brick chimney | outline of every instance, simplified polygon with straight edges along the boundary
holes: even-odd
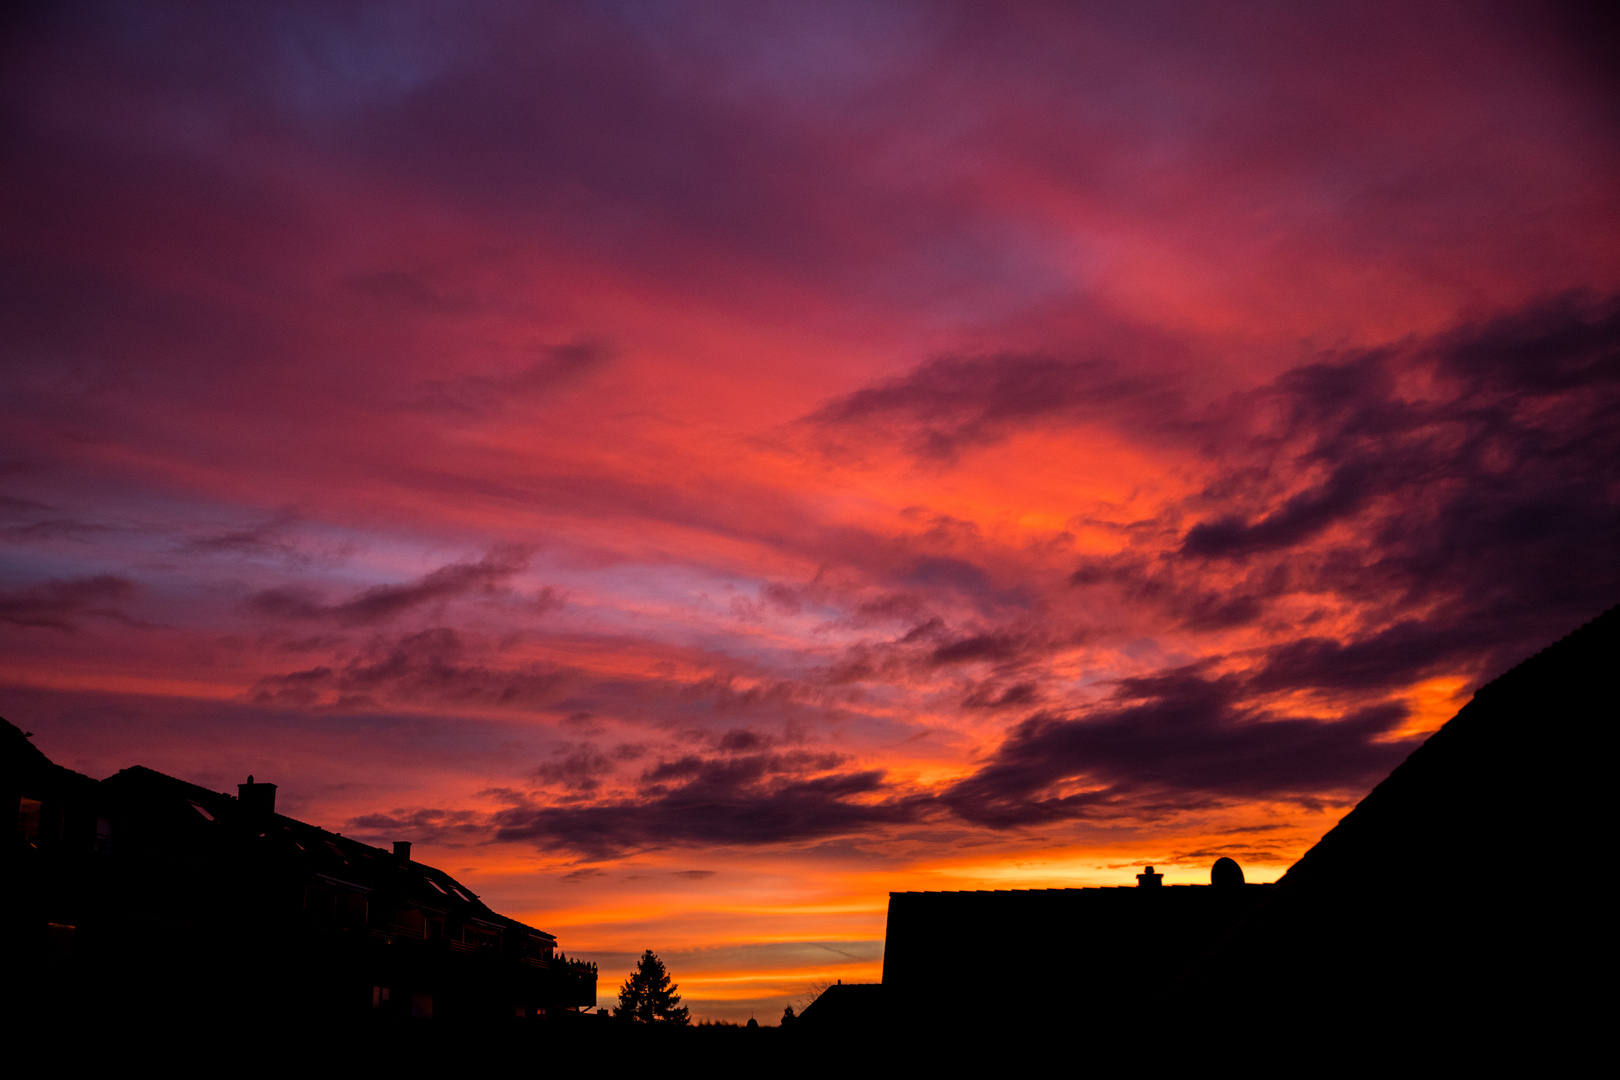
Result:
[[[239,803],[243,810],[255,815],[268,815],[274,813],[277,785],[270,783],[256,783],[250,774],[246,783],[238,785]]]
[[[1138,887],[1153,887],[1162,886],[1162,874],[1154,872],[1154,867],[1150,865],[1145,868],[1145,872],[1137,874]]]

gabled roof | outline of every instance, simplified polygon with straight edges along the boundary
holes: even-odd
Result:
[[[238,799],[138,765],[123,770],[103,782],[104,790],[115,800],[137,800],[172,822],[180,822],[199,843],[228,845],[239,850],[250,841],[258,844],[251,857],[267,862],[291,865],[340,891],[384,891],[417,905],[497,929],[516,930],[553,942],[554,936],[492,911],[471,889],[444,871],[414,860],[402,860],[389,851],[278,813],[257,814]]]
[[[1424,1015],[1437,1031],[1450,1021],[1521,1028],[1534,1010],[1562,1010],[1561,994],[1573,993],[1609,923],[1609,890],[1598,880],[1581,880],[1580,862],[1606,853],[1613,819],[1611,755],[1603,750],[1611,720],[1614,673],[1620,669],[1620,612],[1617,606],[1477,690],[1472,700],[1418,748],[1295,864],[1248,920],[1183,974],[1169,996],[1183,1001],[1235,1000],[1254,1010],[1295,1010],[1381,1016]]]
[[[25,783],[39,781],[95,784],[93,779],[51,761],[30,739],[30,735],[4,719],[0,719],[0,775],[14,783]]]

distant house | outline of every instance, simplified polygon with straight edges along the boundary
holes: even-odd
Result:
[[[880,984],[846,984],[841,981],[828,987],[793,1020],[792,1026],[796,1033],[813,1037],[823,1033],[844,1036],[870,1036],[879,1033],[888,1017],[885,1002],[884,986]]]
[[[1227,930],[1266,898],[1271,885],[1246,884],[1238,864],[1223,857],[1212,870],[1212,885],[1165,885],[1151,866],[1137,876],[1137,887],[1114,887],[954,892],[900,892],[890,893],[882,984],[885,1004],[899,1018],[945,1023],[973,1023],[976,1012],[1005,1009],[1015,1003],[1028,1012],[1092,1014],[1149,996],[1157,985],[1211,947]],[[969,983],[980,991],[972,1000],[961,999],[959,987]]]
[[[275,813],[276,785],[248,780],[232,797],[138,766],[99,782],[54,765],[14,727],[0,720],[0,797],[17,809],[17,828],[5,855],[11,888],[5,912],[6,950],[46,997],[95,1012],[135,1009],[150,1013],[487,1020],[539,1018],[596,1004],[596,966],[563,958],[552,935],[496,913],[451,875],[411,859],[409,842],[384,850]]]

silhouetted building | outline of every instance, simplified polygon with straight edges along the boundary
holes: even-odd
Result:
[[[951,1032],[958,1043],[976,1028],[996,1039],[1063,1040],[1082,1030],[1125,1046],[1146,1040],[1196,1051],[1247,1037],[1294,1052],[1293,1067],[1332,1070],[1354,1056],[1426,1053],[1438,1061],[1493,1060],[1509,1049],[1546,1058],[1593,1045],[1606,1027],[1606,996],[1590,989],[1612,958],[1606,885],[1567,880],[1566,871],[1602,852],[1611,832],[1611,769],[1601,748],[1603,716],[1613,717],[1613,674],[1620,669],[1620,608],[1614,608],[1488,684],[1271,886],[1245,884],[1240,866],[1224,857],[1212,867],[1210,887],[1165,886],[1149,866],[1134,888],[890,894],[883,1001],[901,1031]],[[1014,1021],[989,1015],[996,1002],[1018,1002]]]
[[[5,928],[4,948],[7,971],[22,970],[32,962],[59,961],[72,956],[77,928],[84,923],[95,884],[96,854],[105,853],[108,823],[97,815],[97,781],[52,763],[17,727],[0,720],[0,805],[14,809],[15,828],[4,855],[4,885],[0,887],[0,908]]]
[[[386,851],[275,813],[276,785],[248,780],[233,798],[139,766],[98,782],[50,763],[16,728],[1,721],[4,752],[0,796],[18,808],[18,828],[5,855],[12,888],[5,915],[12,971],[28,972],[40,995],[90,1012],[282,1017],[319,1015],[454,1019],[530,1018],[595,1005],[596,966],[561,957],[554,936],[494,912],[452,876],[411,859],[409,842]]]
[[[825,1033],[835,1033],[842,1036],[875,1036],[889,1019],[885,1006],[885,986],[880,983],[844,983],[840,982],[824,990],[793,1022],[795,1031],[813,1036]]]
[[[1163,989],[1161,1008],[1206,1014],[1218,1028],[1235,1022],[1238,1013],[1262,1013],[1298,1030],[1372,1032],[1416,1024],[1459,1047],[1475,1041],[1482,1049],[1532,1038],[1541,1053],[1576,1044],[1607,1028],[1606,995],[1590,993],[1588,980],[1611,962],[1610,891],[1599,881],[1570,881],[1566,873],[1604,850],[1612,832],[1612,768],[1600,748],[1620,665],[1620,608],[1614,608],[1489,683],[1289,869],[1261,908]]]
[[[988,1017],[973,1014],[993,1000],[965,1001],[960,992],[965,981],[994,988],[996,1005],[1016,999],[1025,1018],[1044,1024],[1058,1018],[1092,1017],[1147,999],[1158,984],[1213,946],[1219,936],[1264,899],[1271,885],[1243,883],[1241,870],[1228,858],[1212,874],[1212,885],[1162,885],[1162,875],[1148,866],[1132,887],[946,892],[902,892],[890,893],[883,974],[886,1005],[900,1021],[941,1026],[980,1023]]]

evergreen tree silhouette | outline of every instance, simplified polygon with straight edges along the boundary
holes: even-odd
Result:
[[[662,961],[649,949],[642,954],[635,971],[625,981],[619,990],[619,1003],[614,1012],[615,1017],[645,1023],[658,1023],[685,1025],[689,1023],[688,1009],[680,1004],[681,999]]]

